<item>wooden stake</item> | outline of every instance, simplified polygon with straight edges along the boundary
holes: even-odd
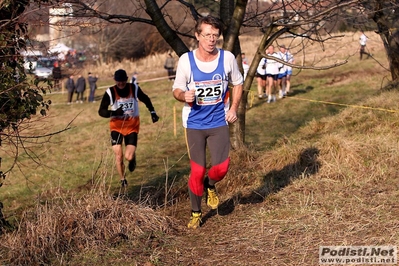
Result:
[[[173,106],[173,110],[174,124],[174,137],[178,136],[177,135],[176,122],[176,106]]]

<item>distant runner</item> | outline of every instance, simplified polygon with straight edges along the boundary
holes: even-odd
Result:
[[[116,85],[107,89],[103,96],[98,112],[101,117],[110,118],[111,143],[115,156],[115,160],[117,171],[120,177],[121,186],[124,187],[128,185],[125,175],[125,171],[122,144],[123,139],[126,147],[125,152],[125,158],[129,161],[128,166],[130,172],[134,172],[136,165],[136,158],[135,153],[137,145],[140,122],[138,100],[144,103],[151,114],[153,124],[160,119],[157,115],[150,99],[141,89],[137,84],[127,83],[128,77],[125,70],[120,69],[115,72],[114,77]]]

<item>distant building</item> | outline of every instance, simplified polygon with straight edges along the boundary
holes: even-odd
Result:
[[[70,34],[72,24],[74,20],[72,16],[73,14],[73,10],[72,5],[68,3],[64,3],[59,7],[53,7],[49,9],[49,34],[50,40],[49,46],[52,47],[56,46],[59,43],[65,43],[70,46],[70,43],[68,43],[68,38],[67,38]]]

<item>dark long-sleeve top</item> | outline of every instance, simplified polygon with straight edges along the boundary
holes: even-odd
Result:
[[[107,118],[111,117],[113,111],[109,110],[109,107],[111,103],[111,100],[107,92],[105,92],[102,99],[98,112],[101,117]],[[147,108],[150,112],[155,111],[150,98],[143,92],[139,86],[138,85],[137,96],[138,100],[139,100],[144,103]],[[134,89],[135,84],[127,83],[125,87],[121,89],[116,86],[115,86],[118,94],[120,97],[125,98],[129,96],[130,92],[130,86]],[[111,93],[113,98],[115,99],[114,91],[115,90],[111,89]]]
[[[75,89],[75,87],[74,80],[72,78],[68,78],[67,82],[66,80],[66,84],[65,86],[67,90],[69,93],[73,93]]]
[[[54,79],[61,79],[62,77],[61,68],[59,67],[54,67],[52,71],[52,75]]]
[[[84,77],[79,77],[76,83],[75,88],[76,86],[76,91],[79,92],[84,92],[86,88],[86,82]]]
[[[96,88],[96,83],[98,79],[98,78],[93,76],[89,76],[88,78],[89,86],[91,90],[95,90]]]

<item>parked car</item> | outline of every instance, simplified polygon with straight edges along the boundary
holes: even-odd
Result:
[[[21,51],[20,54],[23,56],[24,60],[24,66],[25,70],[29,73],[33,73],[36,67],[38,59],[43,55],[41,51],[35,50],[29,50],[25,51]]]
[[[57,57],[40,57],[37,62],[36,67],[33,73],[37,79],[47,79],[51,77],[54,64],[58,59]]]

